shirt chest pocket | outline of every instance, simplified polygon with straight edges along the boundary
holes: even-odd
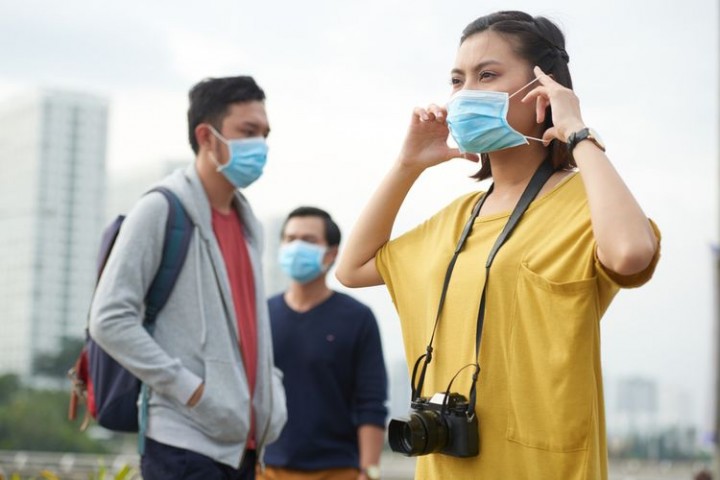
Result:
[[[551,282],[525,266],[521,264],[513,313],[508,362],[508,413],[506,439],[531,447],[560,452],[586,449],[592,420],[597,408],[597,394],[595,374],[595,364],[599,365],[598,318],[596,287],[594,278],[564,283]]]

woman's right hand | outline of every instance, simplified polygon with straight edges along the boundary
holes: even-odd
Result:
[[[379,249],[389,241],[397,214],[410,189],[421,173],[427,168],[460,156],[476,162],[480,159],[474,154],[462,154],[457,148],[450,148],[447,144],[449,132],[446,121],[447,111],[443,108],[431,104],[427,109],[416,108],[413,113],[411,123],[398,159],[384,178],[358,219],[349,238],[336,268],[336,276],[341,283],[349,287],[363,287],[383,284],[384,280],[376,267],[375,258]]]
[[[464,158],[476,162],[480,160],[476,154],[468,153],[463,154],[456,148],[448,147],[447,140],[450,133],[446,122],[447,110],[443,107],[432,104],[425,108],[415,108],[412,115],[411,121],[399,158],[400,166],[422,170],[449,160],[453,158]]]

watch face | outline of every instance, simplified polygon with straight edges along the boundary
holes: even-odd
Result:
[[[604,150],[605,150],[605,145],[602,139],[598,133],[593,129],[589,128],[589,134],[588,136],[595,140],[598,145]]]

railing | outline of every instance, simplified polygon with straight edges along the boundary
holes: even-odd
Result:
[[[62,480],[86,480],[90,478],[96,478],[98,472],[103,468],[107,471],[106,479],[112,479],[125,466],[131,466],[137,474],[126,479],[140,479],[139,470],[139,457],[135,454],[118,454],[114,455],[44,452],[26,451],[0,451],[0,480],[8,480],[11,474],[16,473],[20,475],[22,479],[33,478],[39,478],[43,470],[51,472]],[[413,479],[415,460],[385,451],[381,463],[383,480],[409,480]]]
[[[135,454],[120,454],[112,455],[42,452],[18,451],[0,451],[0,479],[7,480],[13,472],[19,474],[23,480],[30,478],[47,478],[39,476],[43,470],[47,470],[63,480],[81,480],[96,479],[99,471],[104,468],[107,473],[105,480],[113,479],[118,472],[126,466],[133,467],[135,475],[125,478],[137,480],[141,478],[139,472],[139,457]],[[633,460],[611,460],[609,476],[610,480],[691,480],[698,471],[709,467],[702,462],[652,462]],[[414,473],[415,459],[385,451],[381,457],[382,480],[412,480]]]
[[[86,480],[90,478],[95,478],[98,472],[104,469],[108,473],[105,478],[112,479],[124,466],[130,466],[138,472],[139,459],[138,455],[114,455],[19,451],[0,451],[0,478],[9,479],[12,474],[19,474],[23,479],[37,477],[44,471],[51,472],[63,480]],[[139,474],[127,478],[140,478]]]

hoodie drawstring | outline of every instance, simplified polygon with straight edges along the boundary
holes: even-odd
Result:
[[[196,269],[197,271],[195,276],[196,280],[196,287],[198,295],[201,324],[201,347],[205,346],[207,338],[207,322],[205,317],[202,285],[201,278],[201,261],[200,263],[201,252],[200,243],[203,241],[196,229],[195,235],[196,237],[195,241],[196,251],[195,259],[196,261]]]

